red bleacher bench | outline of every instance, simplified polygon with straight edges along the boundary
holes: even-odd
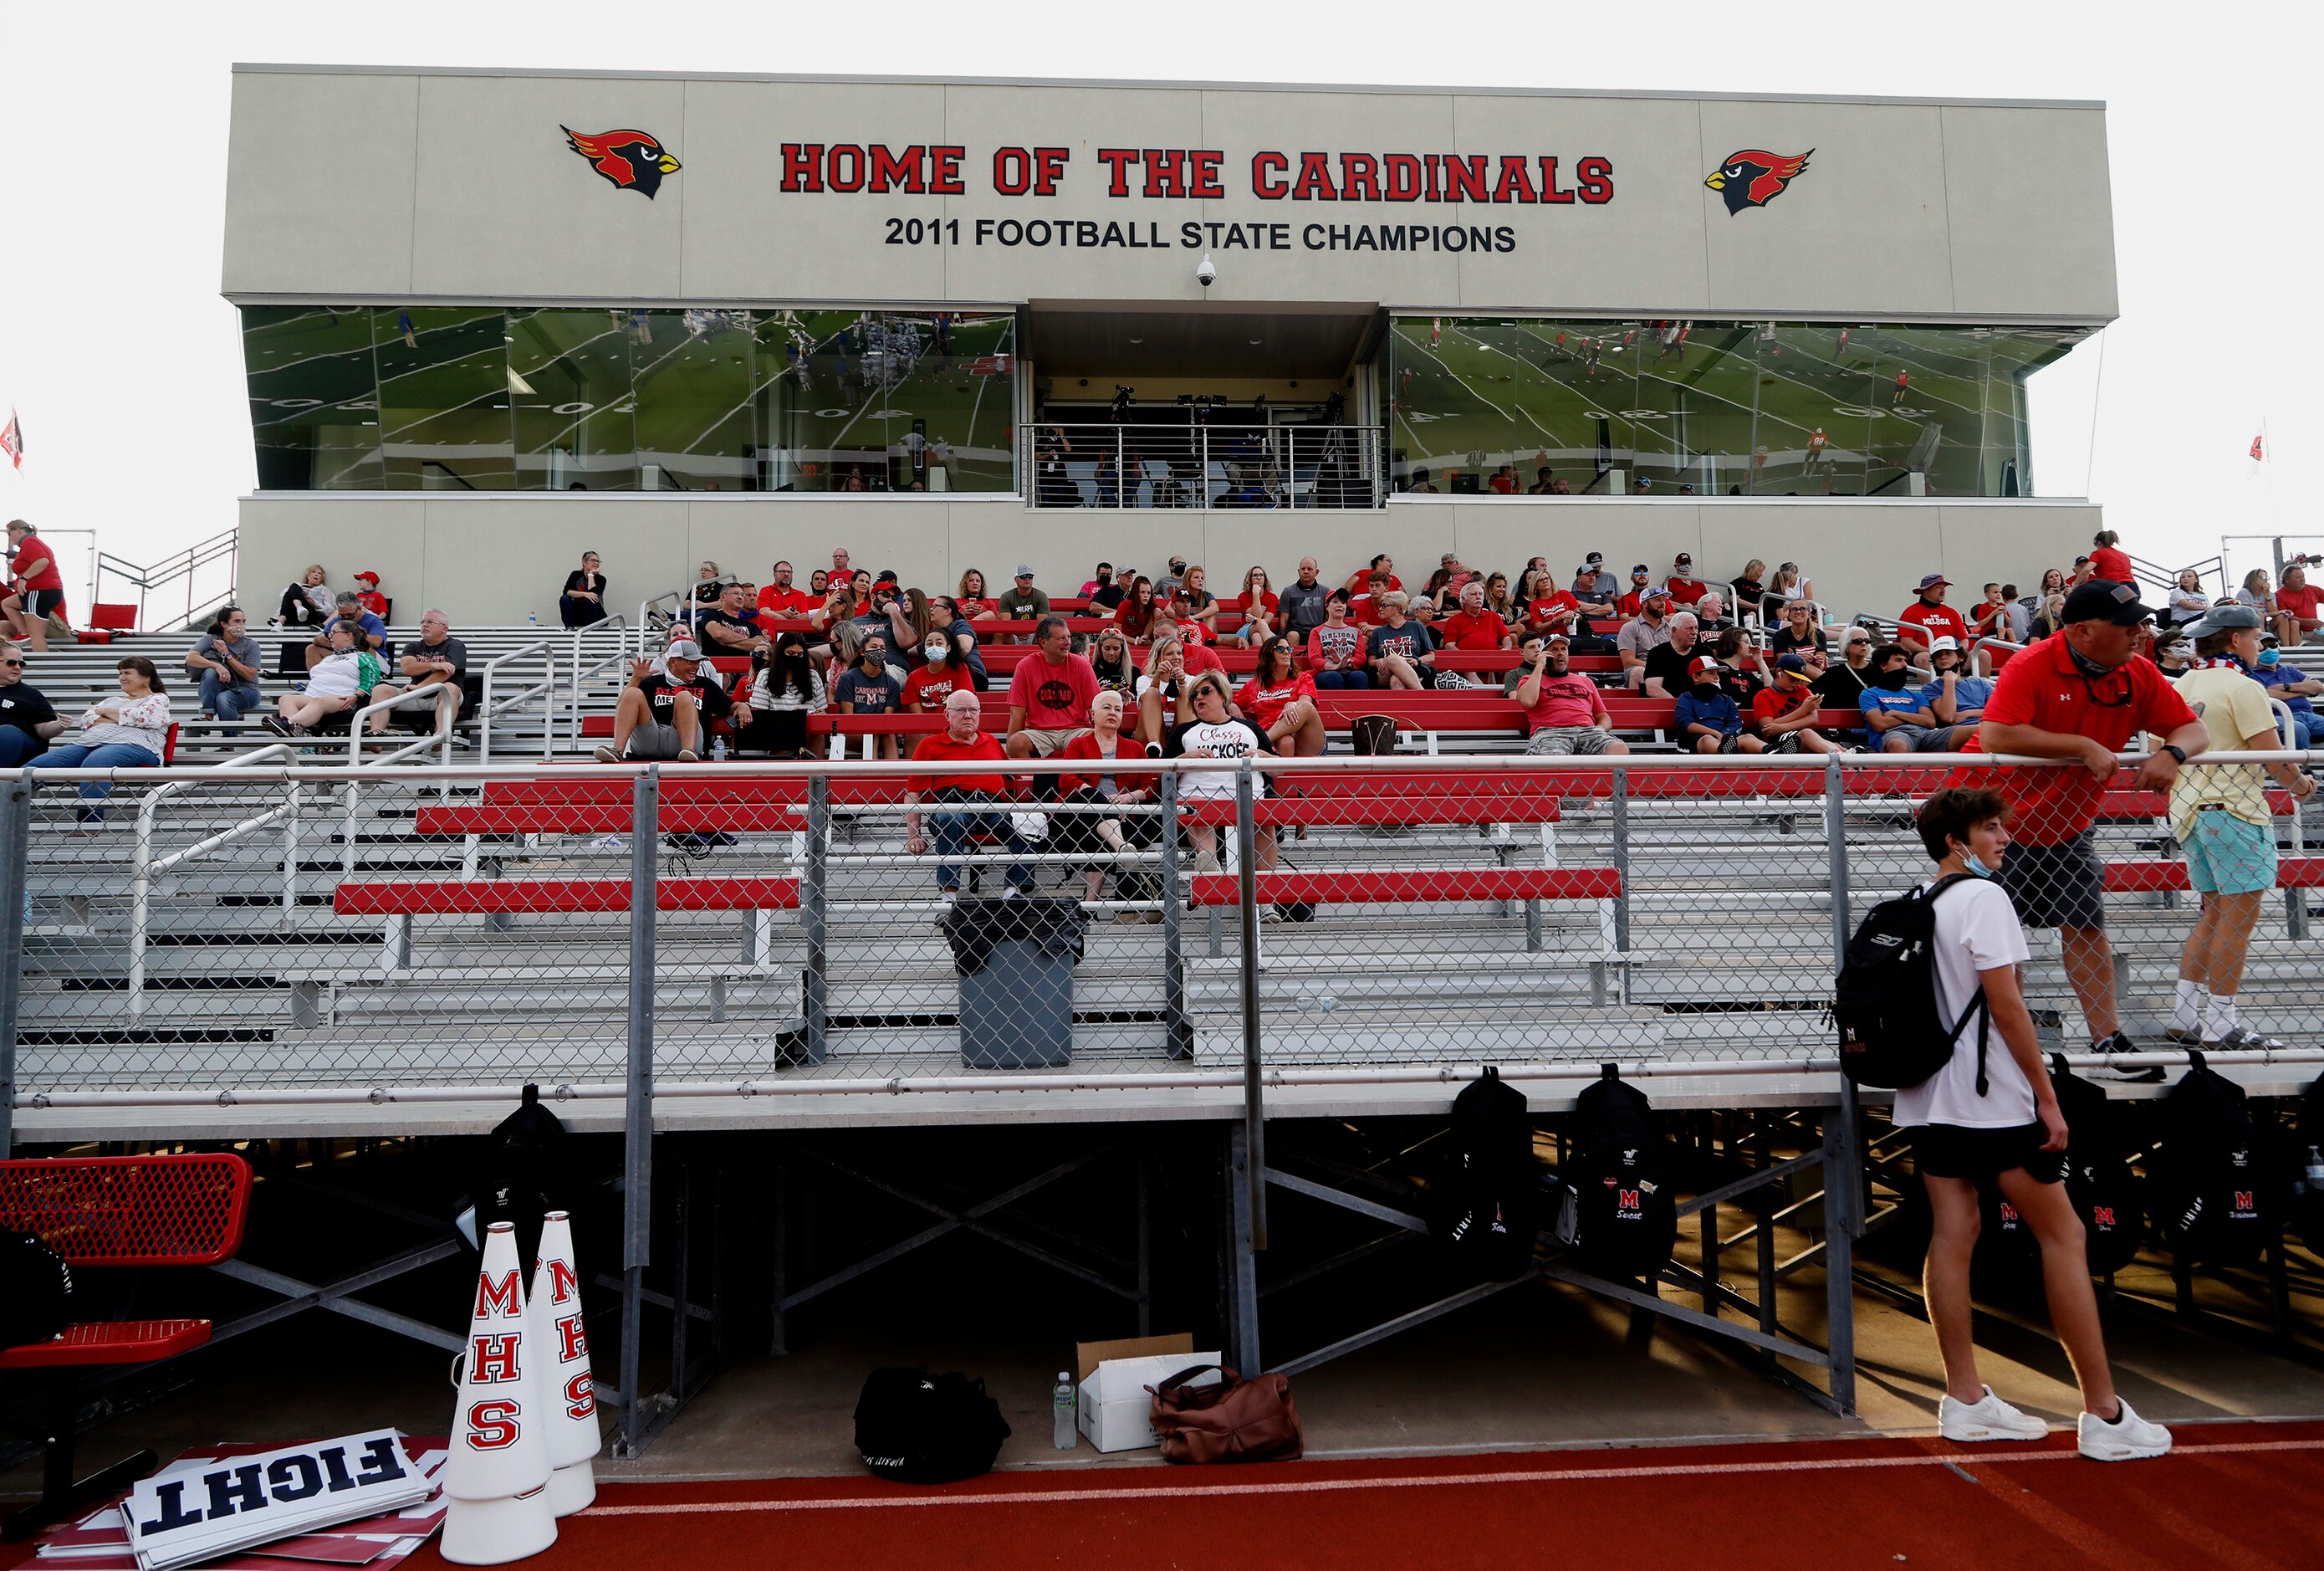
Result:
[[[2155,859],[2133,861],[2118,860],[2105,863],[2103,885],[2110,892],[2189,892],[2192,886],[2186,862],[2176,860]],[[2280,890],[2324,888],[2324,855],[2294,855],[2280,857],[2276,886]]]
[[[1611,867],[1553,867],[1545,868],[1384,869],[1346,873],[1281,871],[1259,872],[1253,874],[1256,897],[1261,904],[1289,902],[1355,904],[1499,901],[1604,901],[1619,897],[1623,890],[1620,871]],[[1201,873],[1189,880],[1194,906],[1231,907],[1240,903],[1238,874]]]
[[[209,1266],[234,1256],[242,1243],[251,1187],[249,1164],[234,1153],[184,1153],[136,1157],[69,1157],[0,1160],[0,1226],[37,1235],[75,1269]],[[49,1385],[42,1494],[0,1524],[0,1538],[21,1542],[42,1527],[69,1519],[156,1468],[159,1459],[148,1449],[76,1483],[73,1474],[79,1372],[88,1368],[157,1362],[206,1345],[213,1328],[207,1318],[74,1323],[46,1341],[0,1348],[0,1371],[40,1371]]]

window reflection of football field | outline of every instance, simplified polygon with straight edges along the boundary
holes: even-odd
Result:
[[[1443,318],[1433,345],[1430,318],[1401,318],[1395,324],[1384,390],[1395,404],[1392,439],[1408,466],[1428,466],[1440,492],[1444,472],[1516,464],[1524,485],[1543,461],[1578,491],[1593,477],[1600,450],[1665,490],[1692,483],[1699,491],[1860,494],[1895,481],[1932,428],[1938,434],[1925,466],[1932,494],[1992,494],[2000,488],[2002,465],[2022,448],[2022,374],[2066,352],[2061,331],[1854,326],[1794,325],[1694,321],[1680,344],[1668,343],[1669,323]],[[1812,435],[1821,429],[1822,453],[1811,455]],[[1900,369],[1910,378],[1901,400],[1895,383]]]

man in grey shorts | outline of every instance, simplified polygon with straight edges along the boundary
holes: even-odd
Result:
[[[1521,674],[1509,695],[1526,709],[1530,735],[1526,751],[1530,755],[1627,755],[1628,747],[1610,735],[1610,716],[1596,686],[1588,677],[1570,671],[1568,638],[1560,633],[1545,637],[1530,633],[1520,642]]]
[[[613,744],[595,749],[595,756],[600,762],[662,760],[697,762],[705,725],[731,712],[732,702],[712,672],[703,668],[700,648],[689,640],[671,643],[665,657],[666,672],[657,674],[650,660],[633,662],[632,684],[622,695],[616,712]]]

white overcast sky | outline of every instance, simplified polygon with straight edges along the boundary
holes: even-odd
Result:
[[[21,412],[31,452],[20,473],[0,467],[0,516],[23,514],[52,530],[94,527],[106,550],[147,562],[228,528],[254,478],[234,311],[218,295],[231,62],[242,60],[578,69],[1217,79],[2106,100],[2122,317],[2106,334],[2096,422],[2036,405],[2035,478],[2044,494],[2088,491],[2135,553],[2178,564],[2210,553],[2223,534],[2317,532],[2324,388],[2307,358],[2319,205],[2311,6],[2218,4],[2172,17],[2038,0],[1914,7],[1794,7],[1663,0],[1647,13],[1499,4],[984,5],[807,5],[401,1],[377,5],[126,3],[0,6],[0,121],[10,127],[11,176],[0,202],[0,403]],[[2245,456],[2264,419],[2273,451],[2264,467]]]

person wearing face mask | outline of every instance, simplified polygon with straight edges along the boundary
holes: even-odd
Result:
[[[2295,747],[2304,751],[2315,747],[2319,735],[2324,735],[2324,725],[2319,725],[2311,699],[2324,693],[2324,680],[2308,676],[2298,667],[2282,661],[2279,647],[2263,647],[2254,663],[2253,675],[2273,698],[2284,703],[2293,722]]]
[[[1874,650],[1870,658],[1871,676],[1858,703],[1869,736],[1879,751],[1899,753],[1910,751],[1914,738],[1926,729],[1926,717],[1919,693],[1910,687],[1910,652],[1901,643],[1890,643]]]
[[[941,713],[949,696],[955,691],[977,693],[982,685],[945,632],[931,632],[919,648],[921,662],[909,671],[901,685],[901,708],[908,713]]]
[[[761,751],[777,757],[813,757],[807,729],[807,716],[824,712],[828,702],[823,678],[811,659],[804,638],[795,632],[784,633],[770,649],[753,655],[753,676],[745,690],[749,719],[738,741],[739,749]]]
[[[831,689],[835,706],[842,715],[880,716],[896,713],[901,705],[901,683],[886,664],[886,637],[876,632],[863,638],[858,650],[856,662],[836,679]],[[877,757],[884,761],[900,756],[900,739],[896,734],[881,734],[875,736]]]
[[[2175,678],[2189,670],[2193,661],[2193,645],[2183,628],[2175,627],[2157,633],[2152,658],[2166,675]]]
[[[1918,696],[1928,717],[1927,728],[1915,737],[1913,747],[1918,751],[1939,753],[1956,752],[1970,739],[1981,719],[1994,686],[1993,679],[1976,676],[1968,670],[1961,652],[1950,637],[1939,636],[1932,643],[1930,657],[1932,679],[1920,688]]]
[[[2005,1401],[1979,1380],[1972,1324],[1970,1264],[1978,1230],[1979,1186],[1993,1187],[2025,1218],[2042,1249],[2049,1310],[2081,1391],[2077,1447],[2086,1458],[2108,1461],[2159,1456],[2171,1448],[2169,1431],[2139,1418],[2114,1390],[2080,1222],[2063,1184],[2070,1132],[2045,1067],[2020,979],[2031,950],[2013,901],[1993,878],[2011,843],[2007,802],[1996,791],[1953,787],[1936,791],[1915,816],[1920,837],[1936,865],[1927,882],[1934,931],[1931,948],[1936,1006],[1942,1021],[1967,1022],[1956,1049],[1936,1075],[1895,1094],[1892,1122],[1911,1132],[1915,1162],[1930,1201],[1932,1230],[1924,1271],[1924,1298],[1946,1379],[1938,1415],[1943,1437],[1957,1443],[2039,1439],[2047,1424]]]

